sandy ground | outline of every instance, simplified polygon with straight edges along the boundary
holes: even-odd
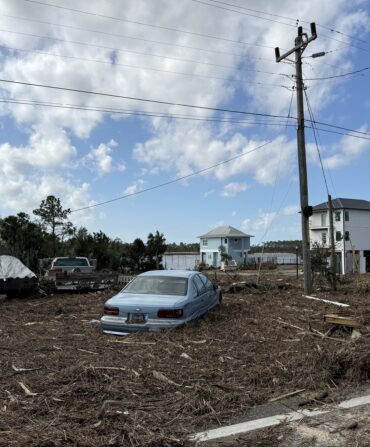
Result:
[[[345,310],[333,305],[302,298],[301,286],[291,277],[285,280],[290,283],[285,290],[276,288],[276,273],[263,276],[258,287],[247,287],[236,293],[224,293],[223,307],[184,328],[160,333],[140,333],[122,337],[103,335],[96,321],[100,318],[104,301],[115,292],[56,295],[29,299],[0,299],[1,318],[0,331],[0,446],[123,446],[172,447],[193,445],[187,438],[193,433],[255,417],[262,417],[271,411],[269,400],[297,390],[305,390],[288,400],[278,399],[274,405],[310,408],[331,405],[368,388],[370,376],[370,293],[367,281],[347,280],[335,294],[327,290],[325,284],[317,285],[317,296],[347,303],[352,306]],[[354,412],[335,423],[312,426],[316,421],[307,421],[255,432],[238,438],[203,444],[209,447],[218,446],[369,446],[368,416]],[[348,330],[338,330],[329,337],[324,335],[330,327],[323,320],[324,313],[343,312],[361,321],[360,337],[354,339]],[[218,274],[217,279],[227,291],[232,281],[253,281],[249,278]],[[346,423],[354,418],[358,426],[348,429]]]

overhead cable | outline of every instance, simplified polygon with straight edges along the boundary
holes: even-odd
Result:
[[[156,25],[149,23],[127,19],[120,17],[106,15],[89,11],[82,10],[75,8],[71,8],[63,6],[45,2],[37,0],[22,0],[29,3],[37,4],[45,6],[59,9],[81,14],[99,17],[115,21],[124,22],[147,27],[158,29],[190,35],[201,37],[238,44],[250,46],[249,45],[265,48],[273,49],[273,47],[265,45],[230,39],[222,37],[206,34],[164,26],[160,25]]]
[[[160,184],[131,193],[127,194],[111,199],[101,202],[90,205],[76,209],[71,211],[71,213],[81,211],[110,203],[141,194],[150,191],[164,187],[169,185],[189,178],[198,175],[215,168],[247,155],[252,153],[272,143],[272,140],[270,140],[248,151],[245,151],[238,155],[225,160],[197,171],[194,171],[188,174]]]

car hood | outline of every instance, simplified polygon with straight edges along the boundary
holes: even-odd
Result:
[[[136,306],[144,308],[153,307],[160,307],[164,306],[168,308],[174,308],[183,302],[186,298],[185,296],[163,295],[140,294],[124,293],[120,293],[109,299],[106,303],[107,305],[116,306],[122,308],[129,306]]]

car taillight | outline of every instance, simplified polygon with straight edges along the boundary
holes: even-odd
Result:
[[[183,316],[183,309],[160,309],[157,314],[158,318],[179,318]]]
[[[119,315],[119,309],[118,307],[104,306],[104,315]]]

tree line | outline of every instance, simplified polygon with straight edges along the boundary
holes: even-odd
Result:
[[[260,245],[251,245],[250,253],[270,252],[279,253],[277,252],[291,253],[295,253],[298,248],[298,253],[302,253],[302,240],[279,240],[277,241],[269,241],[264,243]]]
[[[150,232],[145,243],[140,237],[130,243],[124,242],[118,238],[112,239],[102,231],[90,233],[85,227],[76,228],[69,219],[70,209],[64,209],[59,198],[51,195],[44,200],[43,199],[38,209],[33,210],[34,220],[27,214],[23,212],[0,219],[0,254],[7,254],[17,257],[33,271],[38,271],[39,265],[38,259],[60,256],[82,256],[97,259],[97,270],[107,269],[117,271],[124,271],[141,272],[149,270],[162,268],[162,257],[167,248],[165,236],[157,230],[154,234]]]

